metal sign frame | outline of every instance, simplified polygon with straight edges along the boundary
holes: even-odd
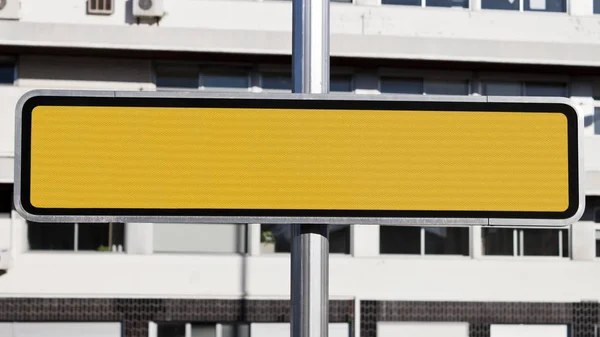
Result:
[[[583,120],[578,110],[569,99],[556,98],[470,96],[363,95],[333,94],[284,94],[173,92],[143,92],[35,90],[25,94],[18,102],[16,110],[15,177],[14,199],[17,211],[28,220],[40,222],[150,222],[221,223],[338,224],[427,225],[494,225],[563,226],[571,224],[581,218],[584,208],[582,141]],[[511,112],[559,111],[566,116],[568,128],[569,208],[563,213],[533,212],[429,211],[381,211],[303,210],[185,210],[112,209],[108,210],[76,209],[35,209],[28,200],[28,179],[30,144],[31,112],[36,105],[94,106],[201,107],[208,101],[212,102],[210,106],[231,107],[242,104],[254,107],[302,108],[321,109],[333,108],[344,109],[395,109],[399,110],[476,111],[489,112],[498,111]]]

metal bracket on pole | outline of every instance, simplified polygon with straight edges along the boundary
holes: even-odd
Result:
[[[293,224],[291,234],[291,337],[328,337],[329,315],[329,267],[328,262],[329,252],[328,225],[309,225]],[[329,0],[292,0],[293,7],[292,76],[294,93],[328,94],[329,90],[330,69],[329,54]]]

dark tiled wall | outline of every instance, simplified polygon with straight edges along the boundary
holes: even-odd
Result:
[[[89,298],[81,299],[65,298],[59,299],[37,298],[5,298],[0,300],[0,321],[18,321],[22,322],[45,321],[92,321],[99,322],[104,321],[123,322],[124,337],[148,337],[148,321],[163,322],[167,321],[182,322],[234,322],[238,321],[255,322],[289,322],[289,301],[281,300],[200,300],[178,299],[99,299]],[[330,314],[329,318],[331,322],[347,322],[353,319],[354,313],[354,301],[330,301]]]
[[[163,322],[171,321],[176,322],[289,322],[289,301],[281,300],[203,300],[181,299],[101,299],[87,298],[83,299],[65,298],[58,299],[44,298],[2,298],[0,302],[0,321],[18,321],[22,322],[43,321],[118,321],[123,323],[124,337],[148,337],[148,321]],[[550,323],[567,324],[571,327],[572,337],[594,337],[595,326],[600,322],[600,303],[553,303],[481,302],[422,302],[400,301],[361,301],[360,314],[360,337],[376,337],[377,321],[406,321],[469,322],[469,337],[490,337],[490,324],[546,324]],[[350,322],[354,320],[354,301],[330,301],[330,322]]]
[[[392,301],[363,301],[361,305],[361,337],[376,337],[376,325],[378,321],[409,321],[464,322],[469,322],[469,337],[490,337],[490,324],[568,324],[571,328],[571,337],[594,337],[595,326],[600,322],[600,305],[596,303],[538,303],[516,302],[426,302]]]

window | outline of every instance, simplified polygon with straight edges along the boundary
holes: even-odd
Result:
[[[482,9],[491,9],[512,10],[519,10],[520,8],[520,0],[481,0],[481,5]]]
[[[518,82],[503,82],[493,81],[484,83],[484,95],[493,96],[522,96],[522,84]]]
[[[250,87],[250,72],[240,68],[230,67],[226,69],[211,69],[201,70],[198,66],[185,64],[179,65],[161,64],[156,67],[156,85],[159,90],[183,90],[187,89],[213,91],[249,91]]]
[[[469,228],[465,227],[421,227],[399,226],[380,226],[380,254],[403,254],[426,255],[456,255],[469,256]]]
[[[600,224],[600,197],[596,196],[586,196],[586,202],[585,209],[579,221],[586,222],[593,222],[597,224]],[[596,257],[600,257],[600,225],[594,225],[596,226],[595,235],[595,239]]]
[[[483,228],[482,233],[482,247],[484,255],[497,256],[548,256],[569,257],[569,231],[566,229],[539,229],[535,228],[531,229],[495,228]]]
[[[155,253],[213,253],[242,254],[246,253],[247,231],[247,225],[231,224],[221,224],[217,225],[213,224],[165,223],[154,223],[154,243],[153,245]]]
[[[593,6],[593,10],[594,14],[600,14],[600,0],[594,0]]]
[[[469,95],[469,82],[466,80],[451,80],[431,79],[413,78],[391,77],[382,77],[380,80],[380,93],[410,94],[446,95]]]
[[[250,337],[250,326],[245,323],[229,323],[225,324],[215,323],[172,323],[157,323],[157,333],[156,337],[225,337]],[[189,334],[185,333],[189,330]]]
[[[230,91],[235,90],[248,91],[250,87],[250,76],[249,72],[239,71],[224,71],[226,70],[216,71],[205,71],[201,76],[201,89],[217,91]]]
[[[382,77],[380,81],[380,92],[383,93],[410,94],[423,94],[424,90],[424,84],[422,79],[418,78],[402,78],[386,77]]]
[[[395,5],[399,5],[431,7],[450,7],[469,8],[469,0],[382,0],[382,4]]]
[[[160,89],[198,89],[199,85],[198,72],[198,68],[194,66],[179,66],[161,65],[156,67],[156,86]]]
[[[292,79],[290,74],[286,73],[262,73],[262,87],[263,91],[275,91],[292,92]]]
[[[0,213],[9,213],[12,211],[13,207],[13,184],[10,184],[0,183]]]
[[[524,10],[529,11],[536,11],[557,12],[566,12],[566,0],[524,0]]]
[[[382,0],[382,4],[393,5],[398,5],[417,6],[421,6],[421,0]]]
[[[469,0],[426,0],[426,6],[429,7],[451,7],[468,8],[469,4]]]
[[[483,84],[483,94],[490,96],[531,96],[554,97],[567,97],[567,83],[548,82],[530,82],[508,81],[485,81]]]
[[[532,82],[526,82],[524,87],[525,91],[525,96],[535,96],[558,97],[567,97],[567,88],[565,84],[559,83],[554,83]]]
[[[186,335],[186,328],[185,324],[175,323],[170,323],[166,324],[157,324],[157,337],[185,337]]]
[[[566,12],[566,0],[482,0],[481,5],[482,9],[487,9],[531,11],[560,12]]]
[[[332,75],[330,79],[330,92],[352,92],[353,90],[352,85],[353,87],[352,76],[350,75]]]
[[[289,253],[291,250],[291,230],[292,226],[287,224],[261,224],[261,253]],[[329,249],[330,253],[346,254],[350,254],[350,226],[346,225],[329,225]]]
[[[103,251],[122,252],[124,249],[124,223],[45,223],[28,222],[28,235],[29,245],[31,250],[48,250],[71,251]]]
[[[594,126],[594,134],[599,135],[600,135],[600,107],[595,107],[592,122]]]
[[[113,10],[113,8],[112,4],[113,0],[88,0],[88,13],[91,14],[112,14]]]
[[[8,84],[12,85],[14,83],[15,75],[15,68],[14,64],[10,63],[0,63],[0,84]]]
[[[464,81],[458,80],[426,80],[425,83],[425,93],[432,95],[469,95],[469,82],[465,80]]]

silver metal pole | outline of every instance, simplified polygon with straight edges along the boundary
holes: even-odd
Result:
[[[328,337],[329,309],[329,271],[328,258],[329,252],[328,229],[327,225],[308,225],[292,224],[291,254],[291,337]],[[294,93],[328,94],[329,90],[330,65],[329,58],[329,0],[292,0],[293,6],[293,15],[292,74]]]

